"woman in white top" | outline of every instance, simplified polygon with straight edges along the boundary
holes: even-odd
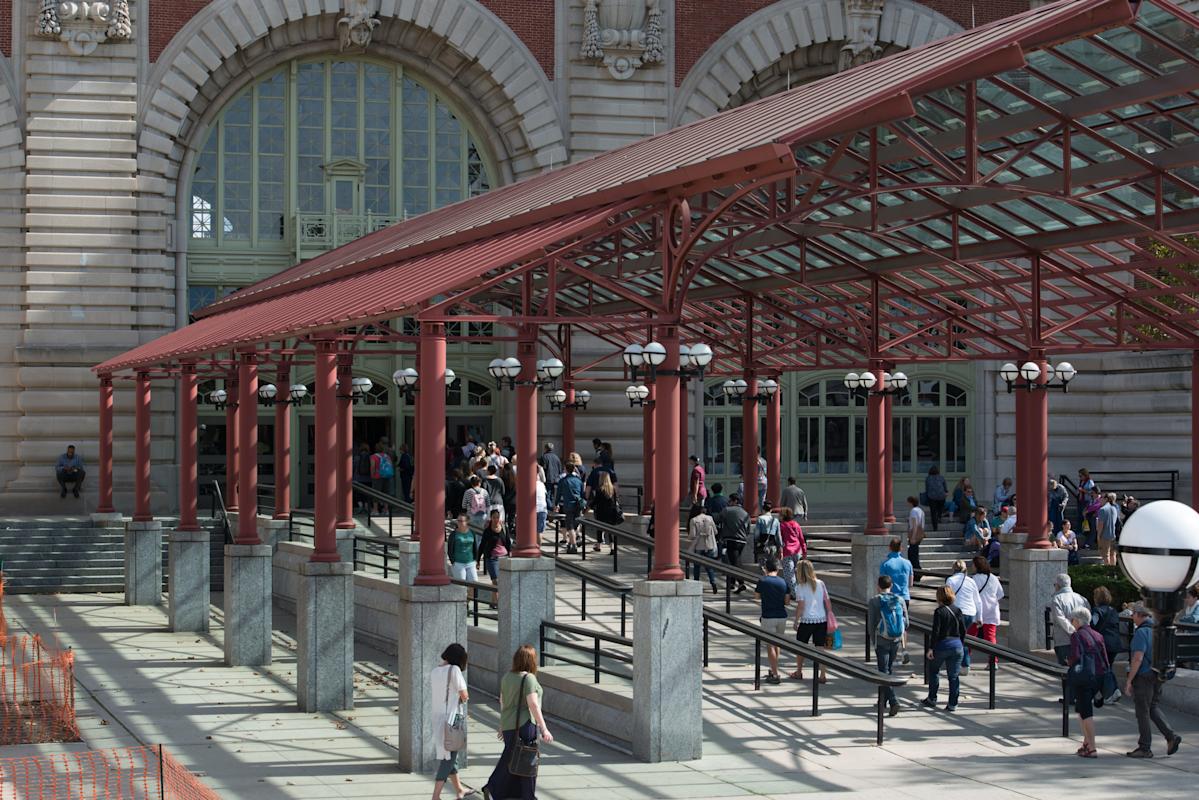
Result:
[[[544,469],[539,464],[537,467],[538,477],[535,483],[535,497],[536,527],[539,537],[545,531],[548,514],[548,509],[547,494]]]
[[[697,503],[692,506],[689,517],[688,529],[691,542],[691,550],[698,555],[714,560],[720,559],[716,536],[717,531],[714,520],[706,511],[702,504]],[[718,593],[716,574],[712,567],[706,567],[707,575],[714,595]],[[700,576],[700,563],[693,563],[693,580],[699,581]]]
[[[441,656],[443,662],[431,671],[431,708],[432,736],[437,757],[440,761],[436,775],[432,796],[433,800],[439,800],[447,778],[453,786],[458,800],[475,794],[475,790],[465,786],[459,781],[458,772],[460,751],[447,751],[445,747],[445,726],[460,710],[466,715],[465,705],[469,697],[463,671],[468,663],[465,649],[459,644],[455,643],[448,646]]]
[[[798,642],[810,643],[817,647],[828,647],[828,613],[830,602],[825,584],[817,578],[811,561],[804,559],[799,562],[796,577],[796,606],[795,627]],[[797,669],[789,676],[796,680],[803,680],[804,657],[797,655]],[[821,663],[819,682],[824,684],[827,679],[825,666]]]
[[[947,578],[945,584],[951,588],[955,594],[954,605],[960,612],[965,629],[969,629],[976,619],[979,612],[979,593],[976,584],[967,573],[967,566],[965,560],[956,560],[953,566],[954,574]],[[968,674],[970,663],[970,648],[965,648],[960,668],[962,674]]]
[[[979,594],[978,606],[979,610],[973,625],[969,626],[968,635],[975,636],[991,643],[997,643],[997,630],[1000,623],[1000,601],[1004,598],[1005,593],[999,577],[993,574],[987,559],[980,555],[972,559],[975,573],[972,577]]]

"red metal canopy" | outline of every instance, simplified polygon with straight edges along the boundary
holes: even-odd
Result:
[[[628,319],[641,314],[647,324],[679,323],[720,348],[724,367],[787,370],[850,363],[866,355],[900,361],[1004,357],[1031,348],[1068,351],[1199,346],[1199,280],[1183,266],[1199,256],[1173,235],[1199,229],[1199,19],[1162,0],[1141,2],[1135,16],[1125,0],[1065,0],[803,86],[385,229],[265,280],[203,310],[201,321],[96,367],[99,372],[143,368],[256,343],[333,330],[409,312],[431,322],[457,315],[485,317],[484,303],[507,309],[512,324],[574,322],[616,343],[641,338]]]

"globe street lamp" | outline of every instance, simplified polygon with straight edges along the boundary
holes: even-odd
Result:
[[[1146,605],[1155,612],[1156,622],[1153,634],[1153,667],[1162,681],[1170,677],[1175,667],[1176,651],[1176,632],[1174,618],[1183,607],[1184,595],[1188,587],[1199,581],[1199,513],[1190,507],[1172,500],[1160,500],[1143,505],[1125,521],[1117,546],[1120,566],[1127,577],[1140,588]]]
[[[1036,362],[1028,361],[1018,366],[1012,362],[1004,363],[1000,369],[1000,377],[1004,380],[1009,394],[1015,389],[1024,389],[1028,391],[1051,389],[1059,389],[1068,393],[1070,383],[1078,373],[1070,362],[1062,362],[1058,365],[1046,364],[1044,383],[1038,382],[1041,375],[1041,369]]]

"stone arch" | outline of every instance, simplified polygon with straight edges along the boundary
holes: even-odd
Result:
[[[789,73],[793,85],[835,72],[838,51],[846,38],[844,4],[839,0],[780,0],[742,20],[716,41],[692,68],[680,86],[671,113],[671,126],[685,124],[735,106],[755,96],[762,96],[785,88]],[[912,48],[960,31],[961,27],[945,16],[913,0],[885,0],[878,41],[885,53]]]

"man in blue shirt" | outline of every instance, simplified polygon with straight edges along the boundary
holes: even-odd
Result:
[[[906,607],[910,605],[910,590],[913,580],[913,568],[911,562],[901,555],[902,539],[893,536],[889,544],[890,551],[888,555],[880,565],[879,576],[886,576],[890,578],[892,583],[891,592],[901,597]],[[910,664],[910,656],[907,651],[906,631],[900,648],[902,664]]]
[[[85,476],[84,466],[81,457],[76,454],[75,445],[70,445],[65,453],[59,456],[56,465],[56,476],[61,488],[60,497],[66,498],[68,483],[73,483],[73,494],[75,498],[79,497],[79,491]]]
[[[1166,755],[1173,755],[1178,749],[1182,740],[1173,730],[1159,710],[1159,703],[1163,683],[1152,670],[1153,621],[1149,611],[1145,605],[1138,603],[1133,609],[1133,619],[1135,627],[1130,646],[1130,663],[1125,692],[1134,699],[1139,736],[1137,748],[1127,753],[1128,757],[1142,759],[1153,758],[1151,721],[1166,739]]]
[[[754,591],[761,604],[760,625],[766,632],[785,638],[788,618],[786,606],[790,599],[790,594],[785,580],[778,576],[779,563],[772,557],[768,557],[763,564],[764,576],[758,581]],[[778,669],[779,647],[767,644],[767,653],[769,664],[769,673],[766,679],[768,683],[779,684],[781,680]]]

